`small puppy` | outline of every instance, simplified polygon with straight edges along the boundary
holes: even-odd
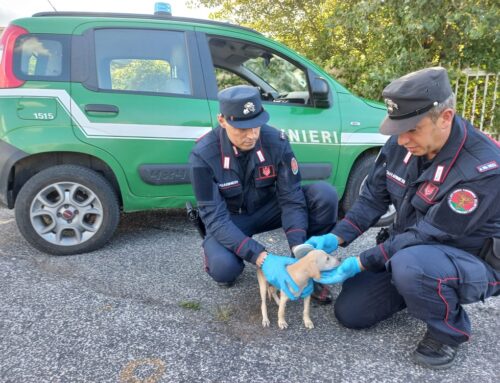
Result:
[[[295,263],[287,266],[288,273],[300,289],[297,296],[301,294],[303,289],[311,278],[319,279],[321,270],[329,270],[339,266],[340,262],[336,257],[332,256],[321,250],[311,250]],[[288,327],[285,317],[285,309],[288,296],[281,290],[279,299],[274,287],[269,285],[261,269],[257,269],[257,274],[261,298],[262,323],[263,327],[268,327],[270,323],[267,312],[266,295],[273,298],[279,306],[278,315],[278,325],[280,329],[284,329]],[[310,296],[304,298],[303,322],[306,328],[311,329],[315,327],[310,318]],[[293,292],[292,288],[288,288]]]

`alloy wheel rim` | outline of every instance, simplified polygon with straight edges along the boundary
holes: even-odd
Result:
[[[74,246],[86,242],[96,234],[102,225],[103,221],[103,206],[97,195],[87,187],[75,182],[58,182],[49,185],[37,193],[31,204],[30,213],[31,224],[38,235],[46,241],[59,246]]]

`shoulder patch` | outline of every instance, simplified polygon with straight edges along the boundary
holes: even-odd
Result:
[[[456,189],[450,193],[448,197],[448,204],[451,209],[455,212],[459,214],[469,214],[476,210],[479,201],[477,196],[474,192],[469,189]]]
[[[293,174],[293,175],[297,175],[299,168],[297,160],[296,161],[295,157],[292,157],[291,162],[291,170]]]
[[[480,165],[476,167],[479,172],[482,173],[486,172],[490,170],[497,169],[499,166],[496,161],[490,161],[490,162]]]

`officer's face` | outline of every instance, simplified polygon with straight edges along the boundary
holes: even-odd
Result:
[[[451,129],[451,125],[454,113],[452,109],[445,109],[435,122],[427,116],[420,120],[414,129],[398,135],[398,144],[404,147],[415,156],[426,156],[429,160],[433,159],[445,144],[449,136]]]
[[[231,125],[227,121],[223,116],[219,116],[219,123],[221,127],[225,129],[229,139],[233,145],[242,151],[246,151],[250,150],[254,148],[258,139],[260,135],[260,127],[245,129],[236,128]]]

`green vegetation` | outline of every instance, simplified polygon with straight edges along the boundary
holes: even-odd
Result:
[[[135,90],[155,92],[163,92],[166,85],[166,81],[171,78],[171,68],[168,62],[160,60],[140,60],[129,59],[125,60],[114,60],[111,64],[112,89],[121,90]]]
[[[278,0],[271,2],[260,0],[191,0],[191,4],[217,8],[209,17],[229,21],[253,28],[287,45],[317,63],[350,89],[361,96],[380,100],[381,91],[391,80],[411,71],[430,66],[441,65],[449,69],[452,84],[464,67],[478,68],[496,74],[500,69],[500,31],[497,24],[500,19],[500,2],[493,0],[356,0],[351,1],[335,0]],[[495,130],[500,133],[500,121],[495,117]],[[487,109],[486,121],[491,120],[491,109]],[[472,103],[472,94],[468,93],[468,103]]]
[[[220,305],[218,305],[216,311],[216,319],[221,322],[228,322],[231,318],[233,314],[233,310],[230,306]]]
[[[195,301],[183,301],[179,303],[179,306],[183,308],[197,311],[200,310],[201,306],[199,302]]]

